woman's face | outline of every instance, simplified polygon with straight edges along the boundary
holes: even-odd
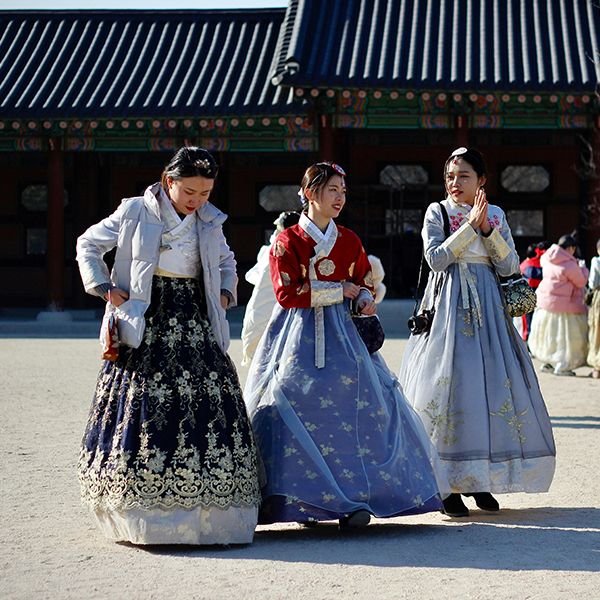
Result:
[[[216,180],[199,176],[195,176],[175,180],[171,178],[167,178],[167,192],[171,201],[177,212],[184,215],[188,215],[205,205],[208,201]]]
[[[322,189],[315,193],[307,189],[307,196],[309,200],[309,211],[311,209],[321,217],[326,219],[337,218],[344,206],[346,201],[346,187],[344,178],[336,174],[331,177]]]
[[[445,178],[445,184],[447,192],[455,202],[473,205],[475,196],[478,190],[485,182],[485,177],[479,177],[471,165],[466,161],[459,157],[455,157],[448,163]]]

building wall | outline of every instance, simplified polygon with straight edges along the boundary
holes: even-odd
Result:
[[[421,251],[419,231],[407,231],[400,235],[389,235],[386,231],[389,209],[425,209],[428,203],[443,197],[442,168],[447,155],[457,146],[454,131],[434,131],[341,130],[334,133],[332,159],[342,164],[348,173],[348,203],[340,221],[352,227],[363,237],[367,251],[379,255],[388,271],[390,295],[408,295],[415,281]],[[521,255],[529,241],[552,240],[579,227],[586,258],[591,257],[600,228],[597,223],[594,230],[582,229],[589,183],[578,175],[581,147],[577,133],[566,131],[512,131],[469,131],[470,144],[480,148],[486,156],[489,172],[487,189],[490,200],[508,210],[542,210],[544,215],[543,235],[536,238],[515,238]],[[65,303],[68,308],[98,307],[98,301],[83,292],[74,258],[75,240],[80,233],[115,209],[122,198],[141,194],[146,186],[158,180],[169,153],[116,153],[80,152],[65,154],[65,188],[69,196],[65,210]],[[259,191],[266,185],[298,185],[306,166],[318,158],[310,153],[220,153],[217,157],[222,167],[212,201],[230,215],[224,229],[237,258],[240,277],[240,302],[246,301],[252,290],[242,276],[253,264],[278,212],[267,212],[258,203]],[[21,202],[23,191],[28,185],[44,185],[47,178],[47,157],[43,152],[0,153],[0,276],[5,283],[0,292],[0,306],[21,306],[42,307],[47,303],[45,255],[27,253],[27,230],[45,228],[46,212],[26,209]],[[505,167],[512,164],[545,166],[550,173],[550,185],[544,192],[536,194],[510,193],[502,188],[499,176]],[[420,164],[429,173],[429,187],[393,194],[379,184],[379,173],[387,164]]]

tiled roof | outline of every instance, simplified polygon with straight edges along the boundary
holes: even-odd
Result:
[[[301,109],[288,90],[275,87],[270,81],[276,47],[285,9],[274,10],[202,11],[0,11],[0,116],[51,117],[206,116],[280,114],[297,114]]]
[[[280,53],[274,75],[275,82],[302,87],[366,87],[422,89],[533,91],[593,91],[600,80],[600,9],[596,0],[318,0],[290,0],[279,43]]]

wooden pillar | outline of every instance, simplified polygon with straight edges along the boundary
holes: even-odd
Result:
[[[455,116],[455,142],[457,147],[469,147],[468,123],[467,115],[461,114]]]
[[[331,115],[325,114],[317,114],[319,137],[319,161],[335,161],[334,134],[332,126],[332,120]]]
[[[47,220],[47,271],[49,311],[62,311],[64,306],[65,262],[64,233],[64,159],[60,139],[49,139],[48,168],[48,197]]]

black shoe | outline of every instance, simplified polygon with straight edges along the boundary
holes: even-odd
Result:
[[[477,507],[483,510],[491,512],[496,512],[500,510],[499,504],[492,494],[488,492],[481,492],[477,493],[464,494],[465,496],[469,496],[473,497],[476,503]]]
[[[300,526],[308,528],[318,527],[319,523],[317,520],[309,520],[307,521],[299,521],[297,522]]]
[[[443,508],[442,512],[448,516],[453,517],[465,517],[469,516],[469,510],[464,504],[459,493],[451,493],[447,498],[443,500]]]
[[[359,528],[367,526],[370,522],[371,517],[370,513],[366,510],[360,510],[353,513],[346,517],[339,518],[339,526],[340,530],[344,529],[355,528]]]

